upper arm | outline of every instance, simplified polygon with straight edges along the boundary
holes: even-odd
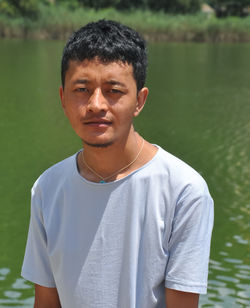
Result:
[[[199,294],[184,292],[166,288],[166,307],[169,308],[198,308],[199,296]]]
[[[196,293],[205,294],[207,290],[207,282],[210,246],[211,236],[213,224],[213,202],[208,191],[206,183],[198,178],[195,183],[191,184],[185,188],[176,204],[175,209],[170,236],[166,238],[166,248],[168,255],[167,265],[165,275],[165,287],[171,289],[178,289],[183,291]]]
[[[50,288],[38,285],[39,284],[35,284],[35,299],[34,308],[61,308],[61,306],[57,290],[56,288]]]
[[[21,275],[27,280],[45,286],[52,288],[56,286],[55,284],[53,272],[53,263],[49,256],[48,251],[48,244],[47,239],[48,235],[48,231],[45,226],[46,222],[45,216],[47,216],[47,214],[43,207],[43,201],[42,192],[38,185],[34,185],[32,189],[31,208],[31,212],[29,229],[27,241]]]

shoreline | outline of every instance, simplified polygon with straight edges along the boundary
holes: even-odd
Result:
[[[31,39],[44,40],[42,39],[63,40],[67,39],[72,32],[90,21],[95,21],[103,18],[116,20],[134,28],[144,36],[149,42],[210,42],[214,43],[221,42],[250,42],[250,16],[245,18],[231,17],[221,19],[201,13],[194,15],[169,15],[162,12],[154,12],[147,10],[138,10],[121,12],[111,8],[98,11],[80,8],[74,11],[71,11],[63,7],[41,7],[38,18],[34,20],[22,17],[10,18],[4,15],[0,15],[0,38],[10,38]]]

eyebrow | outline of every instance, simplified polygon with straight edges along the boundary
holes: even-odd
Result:
[[[125,84],[116,80],[110,80],[106,82],[105,83],[105,84],[112,85],[118,85],[125,88],[126,86]],[[73,84],[87,84],[91,83],[91,81],[87,79],[78,79],[74,81]]]
[[[124,87],[125,87],[127,86],[123,83],[115,80],[112,80],[105,82],[106,84],[113,85],[118,85]]]
[[[73,84],[85,84],[90,83],[90,81],[86,79],[78,79],[74,81]]]

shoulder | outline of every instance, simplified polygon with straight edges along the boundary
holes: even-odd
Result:
[[[194,169],[186,163],[161,148],[159,150],[159,159],[162,172],[167,172],[168,186],[167,186],[173,199],[172,199],[174,206],[174,222],[178,224],[185,222],[184,225],[189,221],[194,225],[203,220],[208,222],[211,227],[213,223],[213,212],[214,204],[206,182],[202,176]]]
[[[155,166],[160,172],[164,174],[171,188],[180,196],[186,195],[188,193],[199,196],[209,195],[208,188],[206,182],[199,172],[183,161],[172,154],[171,154],[160,147],[159,148],[157,159],[155,162]]]
[[[50,167],[41,174],[35,182],[32,188],[32,192],[34,192],[38,190],[50,189],[61,182],[64,181],[75,174],[77,169],[76,164],[76,154],[73,155],[57,163]]]
[[[195,182],[200,183],[204,183],[204,180],[202,176],[193,168],[185,162],[163,149],[163,148],[159,147],[158,154],[156,162],[160,167],[161,165],[161,170],[162,170],[168,174],[172,179],[182,181],[188,181],[191,179]]]

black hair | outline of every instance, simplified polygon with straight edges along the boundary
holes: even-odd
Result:
[[[62,86],[64,87],[66,73],[68,69],[70,60],[77,61],[91,60],[96,58],[105,63],[117,61],[121,61],[124,63],[132,64],[133,68],[133,73],[137,86],[138,91],[142,89],[145,83],[147,67],[147,53],[145,40],[134,30],[124,25],[114,21],[108,20],[101,20],[89,23],[72,34],[64,48],[61,64],[61,74]]]

